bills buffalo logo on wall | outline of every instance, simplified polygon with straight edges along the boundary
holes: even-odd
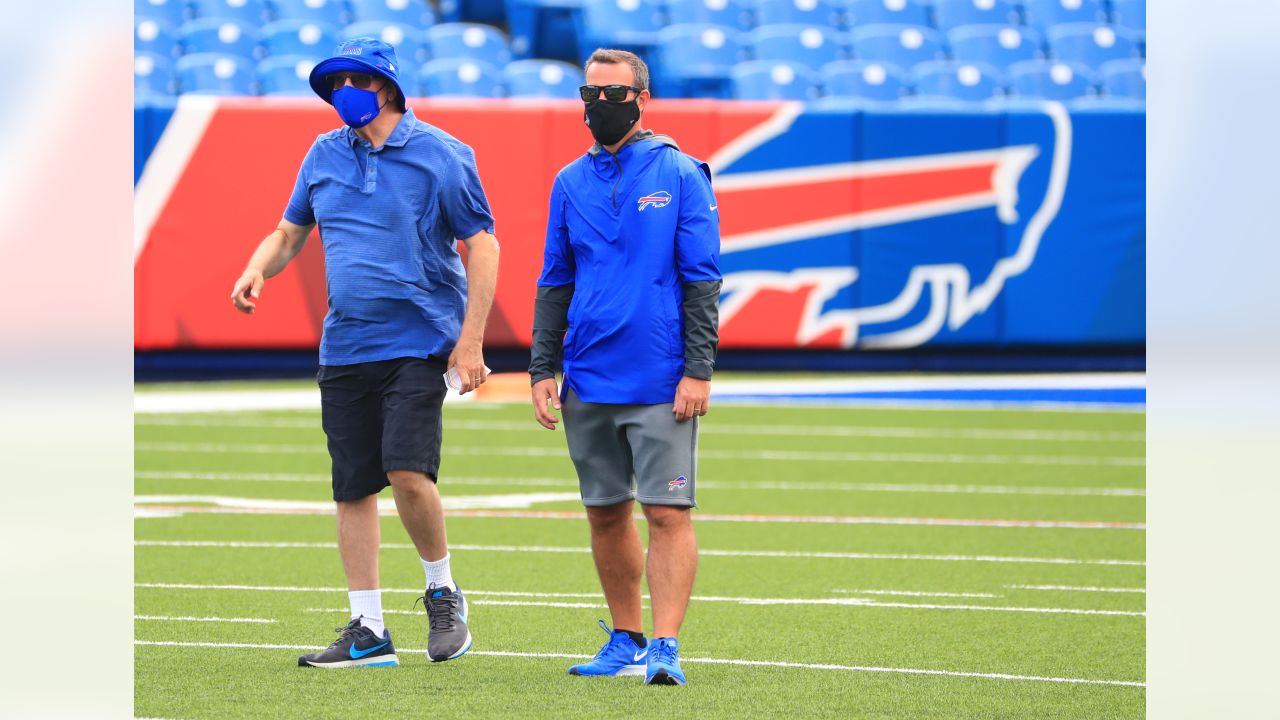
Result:
[[[638,211],[643,211],[648,207],[661,208],[669,204],[672,198],[671,194],[666,191],[659,191],[642,197],[638,199]]]

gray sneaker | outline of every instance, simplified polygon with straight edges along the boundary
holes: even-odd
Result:
[[[429,587],[422,599],[427,607],[430,628],[428,644],[428,656],[432,662],[441,662],[460,657],[472,647],[472,638],[467,625],[468,605],[460,589],[454,590],[438,587]]]

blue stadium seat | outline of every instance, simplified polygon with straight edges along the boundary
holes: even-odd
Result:
[[[841,20],[841,11],[839,7],[828,0],[757,0],[755,7],[755,19],[757,26],[781,24],[804,24],[837,27]]]
[[[134,47],[136,52],[147,52],[169,58],[175,58],[182,54],[182,47],[179,41],[179,37],[174,28],[165,21],[149,18],[143,18],[135,21]]]
[[[270,9],[264,0],[189,0],[197,19],[213,19],[238,21],[257,26],[273,19]]]
[[[135,26],[138,21],[144,19],[161,20],[175,27],[181,25],[192,17],[189,7],[184,0],[134,0]]]
[[[837,61],[823,66],[821,72],[824,95],[828,97],[841,97],[875,101],[893,101],[901,98],[906,91],[908,85],[903,71],[895,66],[882,63],[863,61]]]
[[[582,12],[575,17],[580,26],[578,33],[578,45],[584,58],[596,47],[615,48],[633,51],[648,60],[652,48],[657,41],[657,32],[666,24],[660,0],[583,0]]]
[[[378,38],[394,47],[396,55],[402,66],[417,65],[425,62],[428,58],[426,41],[424,32],[415,27],[395,22],[381,21],[365,21],[351,24],[339,31],[339,37],[343,40],[361,36],[368,36]]]
[[[512,59],[507,38],[501,31],[492,26],[475,23],[444,23],[429,28],[426,33],[428,50],[432,59],[470,59],[487,63],[500,68]]]
[[[220,53],[196,53],[183,56],[175,64],[181,90],[185,94],[240,95],[257,95],[254,79],[254,71],[250,60],[240,56]]]
[[[417,74],[422,93],[427,96],[442,97],[456,97],[491,98],[504,96],[501,73],[489,63],[464,58],[435,59],[425,64]]]
[[[862,27],[855,27],[850,34],[853,54],[856,59],[884,62],[908,69],[921,62],[945,59],[942,37],[937,31],[927,27],[908,25],[878,24]]]
[[[672,25],[683,24],[710,24],[731,27],[740,30],[750,30],[753,26],[751,7],[743,0],[667,0],[667,13],[669,21]]]
[[[423,29],[436,23],[435,10],[424,0],[349,0],[354,18],[353,22],[366,22],[397,23],[414,28]]]
[[[732,71],[734,94],[737,99],[750,100],[811,100],[817,97],[817,76],[809,67],[797,63],[762,61],[749,61],[737,64]]]
[[[657,52],[659,73],[655,79],[654,92],[660,96],[732,98],[731,72],[734,65],[747,58],[746,37],[733,27],[709,24],[695,23],[672,25],[660,31]]]
[[[1096,94],[1090,69],[1079,65],[1041,60],[1032,60],[1012,64],[1007,70],[1010,90],[1013,96],[1062,101],[1091,96]]]
[[[1108,96],[1132,98],[1146,101],[1146,64],[1144,60],[1138,59],[1124,59],[1111,61],[1103,64],[1099,71],[1102,89]]]
[[[1106,12],[1100,0],[1022,0],[1024,18],[1027,24],[1042,31],[1055,24],[1086,22],[1106,22]]]
[[[261,31],[262,44],[268,55],[300,55],[312,57],[328,57],[338,43],[336,28],[327,24],[304,20],[287,19],[273,22],[263,27]]]
[[[506,19],[506,13],[504,0],[439,0],[440,19],[444,22],[478,22],[490,24],[503,24]]]
[[[1051,58],[1065,62],[1075,62],[1095,69],[1107,61],[1134,57],[1139,54],[1137,45],[1128,32],[1106,24],[1092,23],[1074,23],[1054,26],[1048,30],[1048,42]]]
[[[814,25],[783,24],[758,27],[747,36],[756,60],[771,61],[789,61],[803,64],[815,70],[827,63],[846,58],[842,35],[832,27]]]
[[[342,27],[355,21],[343,0],[271,0],[271,6],[274,11],[274,16],[279,20],[301,20],[316,23],[327,24],[333,27]]]
[[[1017,8],[1006,0],[934,0],[934,12],[936,27],[945,32],[964,25],[984,24],[1007,25],[1018,25],[1021,21]]]
[[[541,98],[580,99],[578,88],[585,83],[583,70],[579,67],[562,61],[527,59],[508,63],[502,71],[508,97],[517,98]]]
[[[593,48],[586,48],[579,52],[579,35],[583,29],[581,0],[506,0],[506,18],[513,53],[518,59],[535,57],[558,59],[578,64]]]
[[[853,27],[872,24],[898,24],[928,26],[930,22],[927,6],[914,0],[845,0],[844,5],[847,24]]]
[[[1116,26],[1145,33],[1146,27],[1145,19],[1146,0],[1111,0],[1113,21]]]
[[[999,70],[989,65],[976,63],[959,63],[944,61],[920,63],[913,68],[915,95],[929,97],[941,97],[970,102],[986,101],[1003,96],[1003,78]]]
[[[258,63],[257,76],[263,96],[313,96],[313,91],[309,84],[309,75],[311,70],[326,54],[320,57],[297,55],[281,55],[269,57]]]
[[[258,29],[256,25],[238,21],[217,19],[197,19],[184,24],[179,30],[179,36],[187,54],[198,53],[214,53],[229,54],[256,60],[263,55],[259,42]]]
[[[1024,26],[1006,25],[968,25],[953,29],[947,35],[952,57],[955,61],[988,63],[998,68],[1004,68],[1015,62],[1043,58],[1043,40],[1038,31]]]
[[[169,57],[157,54],[144,52],[134,55],[134,91],[136,97],[161,95],[166,97],[177,93],[177,84],[172,61]]]

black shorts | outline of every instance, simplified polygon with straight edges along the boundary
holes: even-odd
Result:
[[[317,378],[321,392],[323,428],[327,436],[332,465],[333,496],[335,501],[355,500],[377,493],[389,484],[387,471],[407,470],[425,473],[434,481],[439,468],[442,433],[441,409],[446,390],[443,378],[446,362],[434,359],[400,358],[392,360],[337,366],[321,366]]]

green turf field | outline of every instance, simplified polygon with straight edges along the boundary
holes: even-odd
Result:
[[[596,652],[605,637],[594,621],[607,616],[589,553],[581,508],[562,433],[538,428],[527,405],[448,405],[440,491],[456,508],[447,520],[455,575],[471,603],[472,653],[445,664],[426,662],[426,615],[411,608],[424,583],[421,567],[396,516],[383,517],[383,601],[402,664],[399,668],[326,671],[296,667],[296,655],[327,645],[347,619],[347,600],[329,510],[328,463],[317,411],[138,415],[136,420],[135,715],[162,718],[415,716],[593,718],[601,717],[1140,718],[1145,711],[1145,418],[1133,412],[969,411],[716,406],[704,421],[695,520],[703,555],[680,651],[690,683],[683,687],[645,687],[639,678],[588,679],[566,676],[565,667]]]

